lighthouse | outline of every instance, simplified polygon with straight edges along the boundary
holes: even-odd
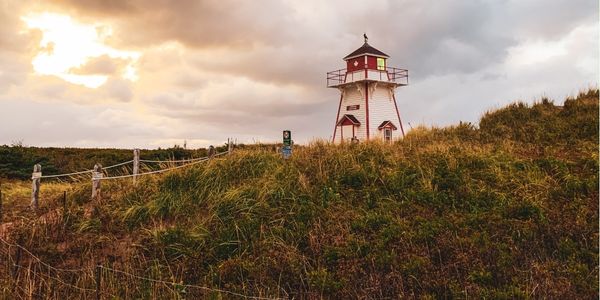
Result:
[[[333,142],[360,141],[377,140],[390,141],[404,136],[404,132],[395,95],[395,88],[408,85],[408,70],[391,67],[387,65],[388,55],[368,44],[368,39],[365,33],[363,45],[342,59],[346,62],[346,68],[327,73],[327,87],[336,88],[341,92],[333,136]]]

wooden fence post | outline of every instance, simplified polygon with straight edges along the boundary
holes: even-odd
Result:
[[[92,175],[92,199],[100,198],[101,196],[101,179],[103,176],[102,169],[102,165],[98,163],[96,163],[93,170]]]
[[[63,221],[63,225],[65,224],[66,220],[67,204],[66,191],[63,191],[63,197],[62,201],[63,207],[63,215],[62,213]]]
[[[140,153],[140,149],[134,149],[133,152],[134,156],[133,161],[133,180],[134,186],[137,182],[137,176],[139,173],[139,165]]]
[[[42,172],[41,170],[42,168],[40,164],[35,164],[33,169],[32,178],[32,197],[31,206],[33,210],[37,210],[39,206],[39,195]]]
[[[16,279],[17,274],[20,262],[22,249],[21,246],[23,239],[23,237],[20,233],[17,242],[18,248],[17,246],[16,258],[14,264],[13,263],[12,276],[13,280]]]
[[[208,149],[208,154],[207,152],[209,159],[212,159],[214,157],[215,153],[215,149],[213,145],[210,145]]]

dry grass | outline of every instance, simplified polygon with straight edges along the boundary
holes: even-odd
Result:
[[[79,272],[53,271],[24,255],[21,262],[26,268],[9,277],[9,265],[1,265],[0,292],[25,298],[35,293],[44,298],[90,298],[94,293],[67,286],[56,278],[75,286],[95,289],[94,269],[97,263],[130,273],[171,283],[159,283],[107,270],[101,272],[103,297],[136,298],[236,298],[216,288],[246,295],[275,297],[318,298],[598,298],[598,105],[597,92],[580,96],[560,110],[543,103],[533,107],[514,105],[498,112],[503,115],[514,113],[528,118],[527,126],[542,127],[524,133],[516,122],[512,131],[505,127],[507,117],[492,122],[497,116],[489,112],[484,129],[465,124],[444,128],[421,129],[412,132],[396,144],[367,143],[335,146],[321,141],[298,149],[288,161],[268,149],[240,150],[227,157],[164,175],[146,177],[135,187],[130,180],[106,182],[101,201],[91,201],[86,183],[72,185],[71,200],[63,219],[33,223],[14,230],[11,239],[18,239],[38,256],[58,267],[84,269]],[[0,256],[15,259],[16,251],[0,245]],[[578,123],[594,122],[595,132]],[[214,290],[188,287],[184,284],[208,287]]]

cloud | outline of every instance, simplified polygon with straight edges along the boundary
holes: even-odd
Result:
[[[70,69],[69,72],[70,73],[81,75],[114,75],[123,72],[123,70],[130,62],[130,60],[119,58],[113,58],[106,54],[97,57],[93,57],[88,60],[84,65]]]
[[[406,124],[447,125],[462,120],[476,122],[482,112],[518,99],[530,101],[542,95],[559,100],[583,87],[598,83],[598,4],[588,0],[410,1],[375,0],[371,1],[262,1],[258,3],[243,1],[191,1],[134,0],[130,1],[60,0],[41,2],[9,1],[0,7],[0,127],[16,129],[0,132],[0,144],[21,139],[37,145],[69,145],[168,146],[186,139],[196,146],[220,143],[232,136],[244,141],[277,141],[283,129],[293,129],[295,141],[306,142],[314,137],[329,138],[333,129],[339,96],[338,90],[325,88],[325,72],[345,67],[342,57],[361,46],[363,32],[368,33],[370,44],[390,55],[389,65],[409,69],[411,84],[396,91],[401,115]],[[106,81],[95,89],[71,83],[55,76],[36,74],[31,65],[32,59],[41,52],[52,52],[53,46],[39,47],[43,32],[26,28],[19,16],[43,12],[68,15],[97,32],[98,40],[108,48],[139,53],[139,58],[94,53],[68,70],[69,75],[106,77]],[[26,123],[31,110],[47,125]]]

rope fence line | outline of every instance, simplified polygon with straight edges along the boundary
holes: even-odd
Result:
[[[190,162],[203,161],[210,157],[202,157],[200,158],[187,159],[177,160],[146,160],[140,159],[139,162],[152,163],[164,163],[168,164],[169,163]],[[83,174],[92,173],[95,171],[92,169],[85,170],[76,172],[60,174],[48,175],[43,175],[38,178],[52,178],[65,177]],[[132,163],[135,160],[131,160],[123,162],[117,164],[101,168],[105,170]],[[228,150],[214,155],[216,157],[230,152]],[[141,174],[136,175],[142,175],[146,173]]]
[[[159,170],[142,173],[116,176],[108,177],[97,178],[97,180],[103,180],[118,179],[134,177],[146,175],[156,174],[165,172],[197,164],[206,161],[210,159],[210,157],[204,157],[196,160],[190,163]],[[214,155],[213,157],[215,157],[223,155],[228,153],[230,151],[226,151]]]
[[[34,165],[31,179],[32,181],[32,194],[31,207],[35,212],[39,207],[39,202],[41,182],[41,178],[54,178],[67,177],[85,174],[91,174],[92,184],[92,198],[95,199],[100,195],[101,187],[101,181],[106,180],[129,178],[133,178],[133,184],[136,185],[138,176],[156,174],[193,165],[225,154],[231,153],[233,149],[231,142],[228,139],[228,146],[227,150],[220,153],[215,153],[215,148],[212,146],[209,147],[206,157],[177,160],[167,160],[163,161],[157,160],[140,160],[140,149],[134,149],[133,154],[133,160],[122,162],[103,168],[101,164],[97,163],[93,169],[62,174],[43,175],[42,171],[42,167],[39,163]],[[109,176],[106,170],[122,166],[132,164],[131,168],[126,167],[121,174],[125,173],[126,175]],[[164,163],[168,164],[183,163],[183,164],[156,170],[147,166],[145,163]],[[144,173],[140,173],[140,162],[145,168],[151,170]],[[165,166],[158,165],[160,168]]]
[[[91,173],[95,170],[92,169],[76,172],[62,174],[48,175],[43,175],[38,178],[52,178],[65,177],[82,174]],[[128,164],[133,162],[133,160],[131,160],[106,167],[102,168],[104,169],[109,169]]]
[[[104,180],[117,179],[128,178],[136,176],[148,175],[161,173],[172,170],[192,165],[208,160],[208,158],[205,159],[197,161],[187,164],[169,168],[158,170],[143,173],[135,174],[124,175],[108,177],[97,178],[97,180]]]
[[[203,157],[201,158],[184,159],[180,160],[146,160],[142,159],[138,160],[141,162],[150,163],[171,163],[186,162],[190,162],[205,158],[206,157]]]
[[[104,266],[100,264],[95,267],[111,272],[118,273],[133,278],[166,285],[183,287],[221,293],[239,297],[246,299],[268,300],[275,299],[287,299],[278,297],[276,298],[246,295],[232,291],[204,286],[171,282],[137,275],[124,271]],[[0,238],[0,241],[9,247],[8,252],[10,256],[11,247],[17,247],[24,251],[33,259],[40,264],[54,271],[65,271],[72,272],[93,274],[93,268],[69,269],[64,269],[55,267],[45,262],[24,247],[18,244],[14,244]],[[53,279],[65,286],[86,292],[99,292],[116,298],[116,295],[95,289],[86,288],[71,284],[58,277],[53,276],[39,272],[33,271],[34,276],[43,276],[49,279]],[[31,272],[31,267],[25,267],[13,262],[9,257],[10,265],[13,267],[25,270]]]

